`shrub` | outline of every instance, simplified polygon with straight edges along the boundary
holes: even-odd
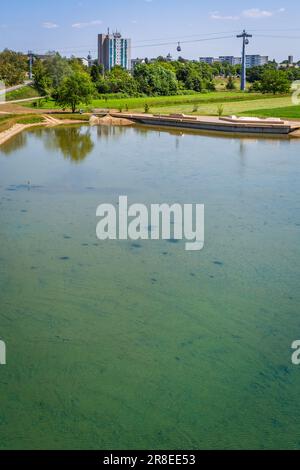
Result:
[[[236,88],[236,86],[234,80],[232,76],[229,76],[227,81],[226,88],[228,90],[235,90]]]
[[[223,115],[224,111],[224,107],[222,104],[218,106],[217,109],[218,116],[221,117]]]

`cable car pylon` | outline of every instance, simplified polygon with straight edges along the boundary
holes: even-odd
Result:
[[[243,34],[237,35],[237,38],[243,38],[242,57],[242,62],[241,81],[241,90],[244,91],[246,90],[246,45],[250,44],[249,43],[249,39],[247,39],[252,37],[252,35],[248,34],[244,29],[242,33]]]

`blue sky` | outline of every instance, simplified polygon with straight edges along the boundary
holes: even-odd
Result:
[[[182,56],[189,58],[209,55],[240,55],[241,42],[233,37],[202,42],[184,42],[206,37],[223,36],[234,36],[236,32],[245,28],[253,31],[254,36],[248,48],[249,53],[258,53],[282,60],[291,53],[300,61],[300,3],[293,0],[266,0],[262,1],[214,0],[209,1],[195,0],[118,0],[111,1],[91,0],[13,0],[2,1],[0,21],[0,50],[6,47],[23,51],[31,49],[38,52],[44,52],[48,50],[58,50],[65,55],[86,56],[90,49],[96,55],[97,33],[106,31],[108,26],[112,29],[118,28],[124,35],[133,39],[133,57],[154,57],[160,54],[165,55],[169,52],[177,58],[176,41],[182,40]],[[150,46],[161,43],[171,43],[166,45]]]

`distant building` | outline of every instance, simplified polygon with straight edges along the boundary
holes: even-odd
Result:
[[[92,57],[91,53],[90,51],[87,57],[88,63],[88,67],[92,67],[94,63],[94,61]]]
[[[110,34],[108,29],[108,34],[98,34],[98,63],[103,65],[106,70],[111,70],[114,66],[119,65],[125,69],[130,70],[131,68],[131,39],[122,38],[121,34],[117,32]]]
[[[294,57],[290,55],[287,60],[285,60],[278,65],[278,68],[291,68],[296,67],[294,68],[299,68],[299,62],[294,62]]]
[[[233,66],[238,65],[240,65],[242,61],[241,58],[242,57],[226,56],[219,56],[219,57],[218,61],[224,63],[224,62],[228,63]]]
[[[91,67],[92,67],[94,62],[92,58],[91,53],[89,53],[87,57],[78,57],[77,59],[81,61],[83,65],[90,68]]]
[[[28,57],[32,56],[33,60],[39,60],[44,61],[56,55],[56,52],[50,52],[46,54],[37,54],[33,52],[28,52]]]
[[[77,59],[81,61],[84,66],[88,67],[88,65],[89,63],[87,58],[83,57],[78,57]]]
[[[209,64],[211,65],[216,62],[227,63],[228,63],[233,66],[241,64],[241,59],[240,57],[230,56],[219,56],[218,58],[210,57],[201,57],[199,58],[200,62]]]
[[[199,60],[202,63],[206,63],[211,65],[218,60],[213,57],[200,57]]]
[[[131,62],[131,70],[134,70],[135,67],[140,64],[145,64],[145,59],[135,58],[137,59],[132,59]]]
[[[200,62],[206,63],[211,65],[212,64],[216,62],[227,63],[228,63],[233,66],[242,64],[242,60],[241,57],[229,56],[219,56],[218,58],[210,57],[201,57],[199,58]],[[269,60],[269,56],[253,55],[247,55],[246,58],[246,67],[249,68],[256,66],[261,66],[267,64]]]
[[[269,60],[269,57],[267,56],[255,55],[246,55],[246,66],[247,68],[251,68],[257,66],[262,66],[268,64]]]

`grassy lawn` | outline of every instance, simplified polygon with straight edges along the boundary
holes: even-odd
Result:
[[[239,91],[222,91],[187,95],[181,95],[162,97],[136,98],[103,99],[93,100],[92,104],[88,106],[81,105],[85,111],[90,111],[95,108],[104,109],[110,109],[135,112],[144,112],[145,102],[150,106],[149,112],[162,114],[179,113],[199,115],[218,115],[218,106],[222,105],[224,109],[223,114],[228,115],[237,114],[253,116],[272,116],[277,117],[295,118],[299,117],[299,111],[297,107],[291,106],[291,97],[288,95],[264,95],[257,93],[243,93]],[[38,102],[39,109],[59,109],[52,100],[47,100],[43,99]],[[77,113],[74,118],[85,120],[84,116],[80,117]],[[26,107],[34,106],[30,103],[26,103]],[[57,118],[63,117],[58,115]]]
[[[190,108],[197,105],[219,103],[227,103],[243,101],[255,101],[262,98],[262,95],[258,93],[249,94],[238,91],[224,91],[222,92],[214,92],[185,95],[150,97],[135,98],[101,99],[94,99],[90,106],[81,105],[82,109],[89,110],[94,108],[115,109],[129,110],[140,111],[144,110],[145,103],[156,110],[159,108],[174,108],[178,109],[182,106]],[[59,109],[52,100],[41,99],[38,103],[39,109]],[[265,95],[263,100],[275,99],[273,95]],[[23,106],[29,107],[33,107],[33,103],[27,103]]]
[[[32,115],[21,115],[15,116],[17,115],[12,115],[10,116],[1,117],[0,120],[0,132],[3,132],[7,130],[16,124],[33,124],[42,122],[44,120],[42,116]]]
[[[51,115],[51,116],[57,119],[64,120],[74,120],[79,121],[88,122],[90,118],[90,115],[86,114],[81,115],[79,114],[60,113],[54,114],[56,113],[52,114]]]
[[[245,95],[241,92],[235,91],[233,92],[214,92],[185,95],[151,97],[133,98],[127,98],[107,100],[94,100],[90,108],[104,108],[117,109],[121,108],[125,110],[127,106],[129,110],[136,110],[143,111],[146,102],[151,107],[159,108],[160,107],[178,107],[181,105],[195,105],[203,103],[222,103],[228,101],[236,100],[237,101],[245,99]],[[251,99],[255,100],[260,94],[252,94]]]
[[[217,91],[226,91],[226,86],[228,82],[228,79],[226,78],[221,77],[217,77],[214,79],[214,83]],[[236,90],[239,90],[240,88],[240,80],[239,78],[235,78],[233,79],[235,86]],[[246,86],[248,90],[252,84],[247,83]]]
[[[229,102],[223,101],[219,103],[205,103],[197,104],[197,110],[195,110],[194,106],[190,104],[182,104],[175,106],[165,106],[150,108],[150,112],[152,111],[156,113],[166,114],[173,113],[180,113],[196,115],[218,115],[218,108],[219,104],[223,105],[224,110],[223,114],[226,115],[241,114],[246,113],[250,110],[254,109],[262,109],[269,108],[267,109],[286,107],[290,102],[290,97],[275,97],[261,98],[261,96],[255,99],[255,106],[252,100],[245,100],[241,101],[233,100]],[[136,111],[141,111],[141,109],[136,109]]]
[[[17,90],[6,93],[6,101],[10,101],[17,100],[32,98],[39,96],[39,93],[34,87],[30,86],[26,86],[22,88]]]
[[[258,109],[247,111],[247,113],[241,113],[243,114],[247,114],[248,116],[267,117],[276,117],[290,119],[300,119],[300,106],[294,106],[296,105],[292,106],[282,107],[276,108]]]

